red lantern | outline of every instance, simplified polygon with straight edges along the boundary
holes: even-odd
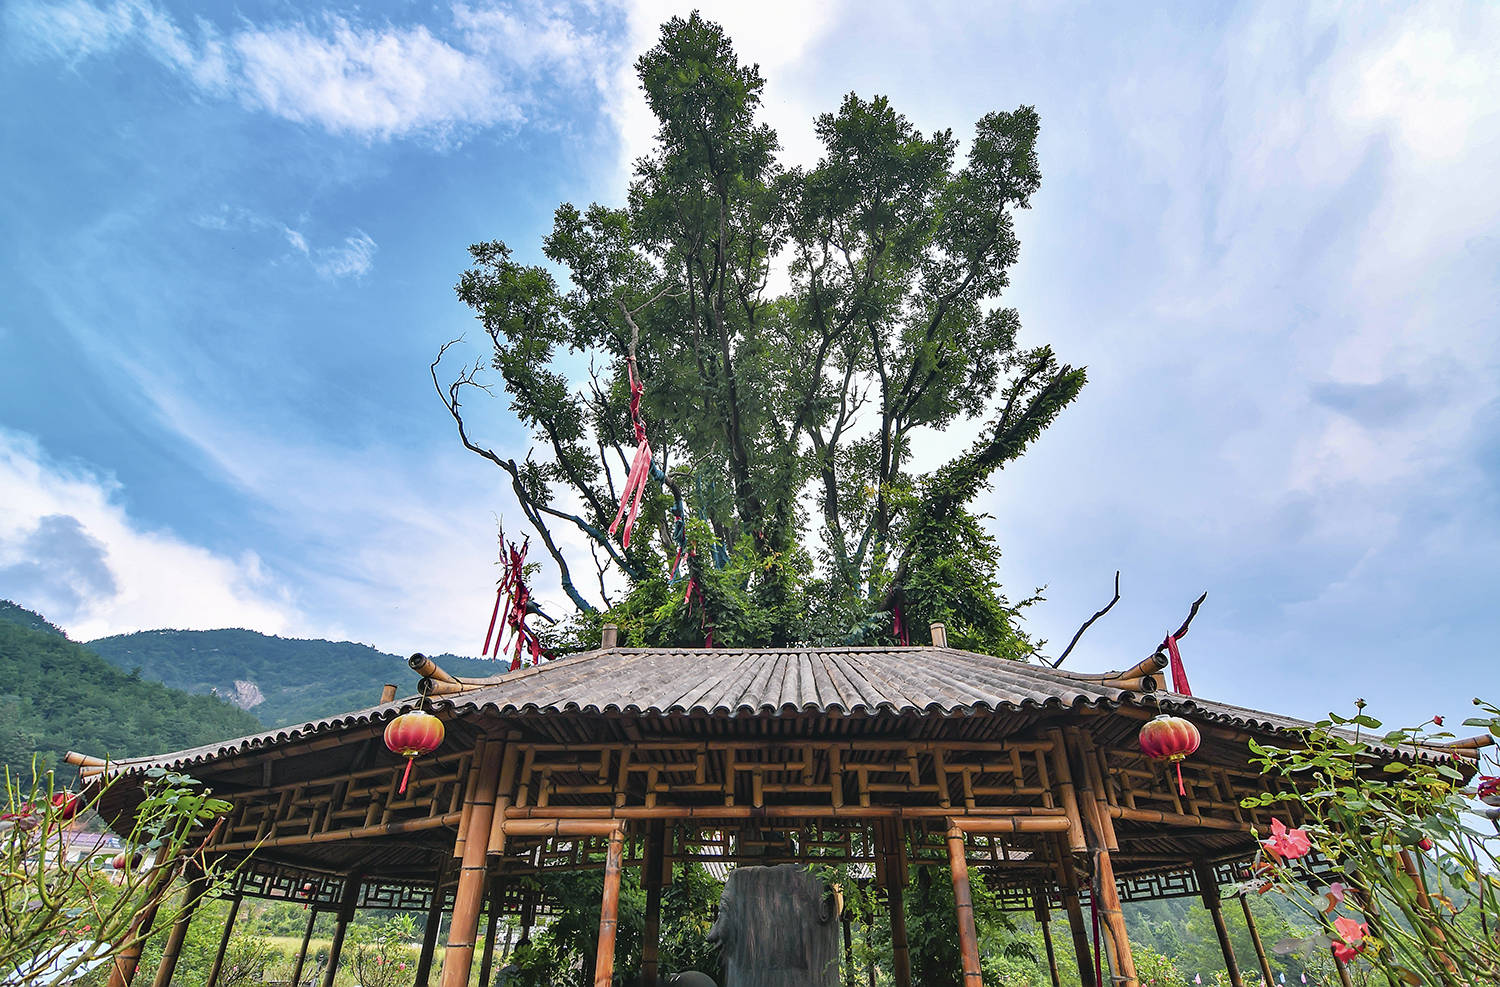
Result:
[[[1199,730],[1188,720],[1167,714],[1161,714],[1146,723],[1139,732],[1139,744],[1145,754],[1155,760],[1163,760],[1176,764],[1180,795],[1186,795],[1181,772],[1181,762],[1196,751],[1202,742]]]
[[[427,754],[438,748],[444,740],[445,731],[442,721],[435,716],[420,710],[413,710],[395,718],[384,731],[384,742],[391,751],[408,759],[399,790],[404,795],[411,770],[412,762],[415,757]]]
[[[1500,807],[1500,776],[1479,776],[1477,793],[1480,800],[1489,806]]]
[[[64,821],[71,821],[75,816],[79,808],[79,798],[75,793],[64,791],[53,794],[50,802],[60,818]]]
[[[111,861],[111,866],[114,870],[119,871],[131,869],[133,865],[133,861],[131,856],[125,852],[121,852],[114,857]]]

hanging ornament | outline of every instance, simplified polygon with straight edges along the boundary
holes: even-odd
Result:
[[[524,539],[520,546],[506,540],[502,529],[500,533],[500,563],[503,573],[497,585],[497,594],[480,656],[499,658],[507,652],[511,653],[511,671],[523,666],[523,656],[529,656],[529,664],[536,665],[544,655],[544,650],[534,630],[527,625],[527,619],[535,608],[525,577],[525,567],[530,538]]]
[[[652,454],[646,435],[644,422],[640,413],[640,404],[645,388],[636,375],[636,364],[632,345],[631,355],[626,362],[630,389],[629,409],[631,421],[637,442],[637,448],[621,493],[620,505],[616,516],[609,529],[609,535],[615,535],[623,519],[622,546],[628,548],[632,531],[636,521],[647,484],[650,478]]]
[[[1168,714],[1161,714],[1146,723],[1139,732],[1138,740],[1143,753],[1155,760],[1164,760],[1176,765],[1180,796],[1186,794],[1181,771],[1181,762],[1196,751],[1201,743],[1201,735],[1197,727],[1188,720]]]
[[[1480,776],[1478,780],[1477,795],[1482,802],[1491,807],[1500,807],[1500,776]]]
[[[443,742],[445,731],[442,721],[432,714],[419,710],[412,710],[397,717],[389,723],[384,732],[384,742],[392,752],[408,760],[398,792],[405,794],[413,760],[417,757],[428,754],[437,749]]]

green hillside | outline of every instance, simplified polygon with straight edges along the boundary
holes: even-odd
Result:
[[[128,757],[180,749],[258,731],[261,727],[253,716],[215,697],[185,693],[116,668],[80,644],[71,641],[40,616],[9,603],[0,606],[0,761],[14,772],[29,774],[33,753],[41,753],[49,767],[60,767],[62,753],[70,749],[101,756]]]
[[[108,637],[89,642],[87,646],[120,669],[139,669],[142,676],[197,695],[214,691],[239,703],[267,727],[298,724],[326,716],[377,704],[382,683],[397,683],[403,696],[415,692],[416,679],[403,658],[357,643],[277,637],[239,628],[207,631],[157,630]],[[442,655],[438,660],[446,670],[459,675],[493,675],[504,667],[493,662]]]

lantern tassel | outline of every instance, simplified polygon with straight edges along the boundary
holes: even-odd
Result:
[[[1179,785],[1179,793],[1182,797],[1187,795],[1183,780],[1181,768],[1181,761],[1180,759],[1175,762],[1178,783]]]
[[[411,772],[414,758],[408,757],[406,767],[402,777],[402,780],[398,790],[399,794],[405,794],[408,782]]]

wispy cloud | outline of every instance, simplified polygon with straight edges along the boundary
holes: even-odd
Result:
[[[606,36],[584,25],[595,13],[586,8],[555,8],[534,2],[508,7],[461,4],[452,9],[452,26],[445,38],[425,24],[362,23],[337,14],[272,24],[245,24],[224,32],[203,17],[186,27],[149,0],[118,0],[103,6],[81,0],[50,4],[32,1],[12,5],[6,17],[10,31],[33,56],[55,58],[73,63],[134,47],[177,73],[205,97],[236,98],[247,107],[338,134],[374,140],[425,138],[443,145],[458,141],[477,128],[520,124],[543,89],[603,83],[611,46]]]

